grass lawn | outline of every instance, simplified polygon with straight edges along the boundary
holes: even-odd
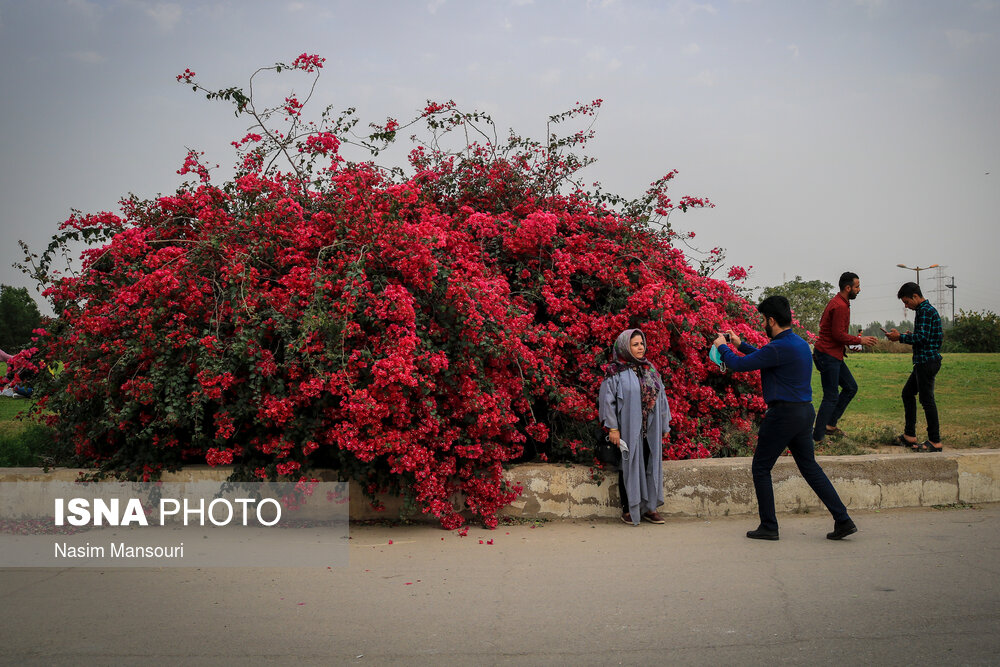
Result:
[[[34,403],[32,399],[4,397],[0,397],[0,467],[42,466],[52,462],[54,453],[50,431],[47,427],[27,419],[18,419],[19,415],[28,411]],[[0,378],[6,375],[6,364],[0,362]]]
[[[942,367],[936,379],[935,391],[939,414],[942,441],[946,448],[987,447],[1000,447],[1000,354],[953,353],[943,355]],[[903,412],[901,391],[912,369],[910,354],[883,354],[861,353],[848,356],[847,363],[860,389],[837,426],[848,434],[844,441],[866,447],[884,444],[903,431]],[[918,400],[917,409],[917,436],[920,441],[926,439],[926,422]],[[818,408],[822,395],[819,374],[814,371],[813,378],[814,405]]]
[[[18,414],[29,409],[33,404],[33,400],[21,398],[20,399],[4,397],[0,397],[0,423],[15,420]]]
[[[52,444],[48,430],[43,426],[29,421],[16,419],[19,414],[28,410],[34,402],[30,400],[0,397],[0,467],[40,466],[51,456]]]

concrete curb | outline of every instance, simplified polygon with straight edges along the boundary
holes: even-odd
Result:
[[[817,457],[849,509],[881,509],[969,503],[1000,502],[1000,449],[955,450],[939,454],[916,454],[910,453]],[[512,466],[507,473],[508,481],[523,486],[523,493],[501,514],[526,519],[589,519],[618,517],[620,510],[615,473],[605,474],[604,480],[595,480],[590,467],[553,464],[524,464]],[[663,462],[665,503],[660,513],[676,516],[725,516],[757,513],[748,457]],[[781,457],[772,473],[777,512],[821,512],[825,509],[800,476],[791,457]],[[381,497],[385,510],[374,511],[355,483],[351,482],[350,517],[355,520],[398,519],[404,503],[397,497]],[[38,468],[0,468],[0,482],[23,481],[73,481],[84,471],[77,469],[58,469],[47,473]],[[163,475],[164,482],[225,481],[232,469],[198,466]],[[331,472],[318,475],[327,482],[337,479]],[[413,519],[430,518],[420,514]]]
[[[818,457],[820,463],[849,509],[882,509],[962,503],[1000,502],[1000,450],[992,449],[928,454],[908,453]],[[664,461],[664,504],[660,513],[678,516],[722,516],[757,513],[749,458]],[[526,518],[581,518],[616,517],[620,512],[615,472],[599,485],[592,480],[590,470],[584,467],[524,465],[513,467],[509,474],[510,480],[524,486],[524,493],[504,513]],[[826,512],[818,499],[799,474],[791,457],[781,457],[772,472],[776,507],[779,512]]]

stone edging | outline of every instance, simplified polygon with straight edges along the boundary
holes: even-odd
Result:
[[[938,454],[910,453],[817,457],[849,509],[880,509],[966,503],[1000,502],[1000,449],[963,450]],[[749,458],[664,461],[664,505],[660,510],[662,514],[680,516],[718,516],[757,513]],[[566,467],[558,466],[522,465],[513,467],[509,473],[510,480],[524,485],[525,492],[504,513],[527,518],[581,518],[616,517],[620,512],[615,473],[600,485],[591,480],[589,469],[582,466]],[[801,512],[826,511],[799,474],[791,457],[785,456],[778,461],[772,474],[777,512]]]

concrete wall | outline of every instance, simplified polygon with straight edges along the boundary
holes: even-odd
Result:
[[[1000,449],[982,450],[959,450],[936,454],[899,453],[858,456],[819,457],[820,462],[849,509],[876,509],[925,506],[943,504],[1000,502]],[[502,513],[527,519],[614,518],[620,514],[616,473],[606,475],[604,479],[594,479],[588,466],[522,464],[508,470],[508,479],[523,486],[523,494]],[[664,462],[664,514],[680,516],[718,516],[757,513],[748,458]],[[820,512],[825,510],[798,473],[791,457],[781,457],[772,473],[777,512]],[[398,518],[402,505],[400,498],[382,497],[385,508],[381,513],[372,509],[356,484],[352,484],[350,510],[352,519]],[[0,468],[0,481],[70,481],[78,477],[79,470],[63,469],[45,473],[35,468]],[[163,482],[223,480],[231,473],[229,468],[190,467],[179,472],[164,474]],[[319,474],[324,481],[336,480],[331,473]]]
[[[819,457],[819,461],[849,509],[875,509],[924,506],[955,503],[1000,502],[1000,450],[960,450],[939,454],[917,454],[908,452],[854,456]],[[756,513],[756,503],[748,458],[664,461],[664,505],[660,511],[667,515],[692,516],[715,516]],[[580,518],[615,517],[620,513],[615,473],[599,486],[593,481],[586,467],[522,465],[513,467],[509,474],[511,480],[524,485],[525,493],[504,512],[515,516],[548,518]],[[785,456],[778,461],[772,473],[776,507],[779,512],[811,512],[826,511],[799,474],[791,457]]]

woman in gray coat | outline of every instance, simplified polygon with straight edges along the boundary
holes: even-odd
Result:
[[[619,446],[622,440],[627,446],[627,451],[623,450],[622,463],[619,475],[619,492],[622,503],[622,522],[638,525],[642,519],[658,524],[665,523],[656,509],[664,503],[662,472],[662,443],[664,435],[669,432],[670,412],[661,377],[655,367],[645,358],[646,342],[644,334],[638,329],[628,329],[617,337],[614,347],[615,360],[605,368],[606,376],[599,390],[599,417],[613,445]]]

